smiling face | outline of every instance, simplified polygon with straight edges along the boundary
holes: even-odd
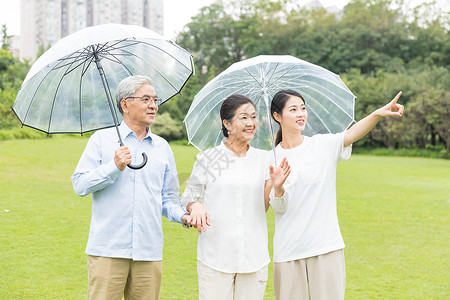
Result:
[[[295,96],[291,96],[286,102],[281,115],[279,114],[274,115],[275,119],[279,122],[282,127],[283,132],[291,132],[289,131],[300,132],[305,129],[308,115],[306,109],[304,101],[299,97]]]
[[[224,120],[223,123],[228,131],[229,139],[234,141],[239,140],[244,141],[248,143],[252,140],[255,134],[256,129],[258,125],[255,108],[251,103],[247,103],[242,105],[237,108],[231,122]]]
[[[129,125],[138,127],[145,128],[155,123],[156,115],[158,108],[156,101],[149,101],[147,103],[138,97],[146,96],[155,99],[156,95],[155,89],[150,85],[146,84],[138,88],[132,98],[122,99],[121,103],[123,112],[124,121]]]

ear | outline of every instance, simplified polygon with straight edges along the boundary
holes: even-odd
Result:
[[[229,131],[229,129],[230,125],[231,125],[229,121],[225,120],[223,120],[223,124],[228,131]]]
[[[125,99],[122,99],[120,103],[122,110],[124,113],[127,112],[128,112],[127,100],[126,102]]]
[[[276,112],[274,112],[273,115],[274,119],[279,123],[281,123],[281,116]]]

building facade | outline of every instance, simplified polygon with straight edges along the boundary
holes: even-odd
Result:
[[[20,57],[34,60],[40,47],[46,48],[54,44],[63,37],[89,26],[111,23],[118,23],[143,26],[148,28],[158,33],[163,34],[163,0],[21,0],[21,18]]]

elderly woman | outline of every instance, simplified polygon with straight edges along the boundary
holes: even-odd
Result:
[[[258,126],[254,104],[244,95],[232,95],[223,102],[220,111],[223,127],[224,141],[218,146],[199,153],[190,178],[180,201],[190,211],[193,205],[199,206],[201,202],[210,214],[210,227],[199,236],[197,250],[199,295],[199,299],[263,299],[268,275],[268,265],[270,261],[268,250],[268,237],[265,213],[270,203],[282,210],[286,202],[283,185],[290,171],[288,163],[284,159],[278,168],[270,165],[271,160],[269,152],[254,148],[249,145],[254,136]],[[203,226],[204,221],[198,221]]]
[[[308,114],[304,98],[297,92],[292,90],[283,90],[274,95],[271,106],[272,117],[280,126],[276,141],[276,156],[288,158],[292,168],[292,173],[286,182],[285,187],[290,199],[287,210],[276,213],[274,244],[274,282],[276,299],[344,299],[345,289],[345,280],[344,243],[340,232],[336,210],[336,167],[338,161],[348,159],[351,154],[351,145],[363,137],[385,116],[401,116],[404,108],[397,101],[401,92],[389,103],[358,122],[345,132],[334,134],[318,134],[311,137],[301,135],[306,125]]]

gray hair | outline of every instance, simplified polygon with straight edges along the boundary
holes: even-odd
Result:
[[[121,107],[121,100],[134,95],[135,94],[137,89],[138,89],[144,85],[152,85],[151,79],[149,77],[140,75],[135,75],[137,76],[131,76],[124,79],[120,82],[117,88],[115,98],[116,96],[116,103],[120,113],[123,114],[123,111]]]

